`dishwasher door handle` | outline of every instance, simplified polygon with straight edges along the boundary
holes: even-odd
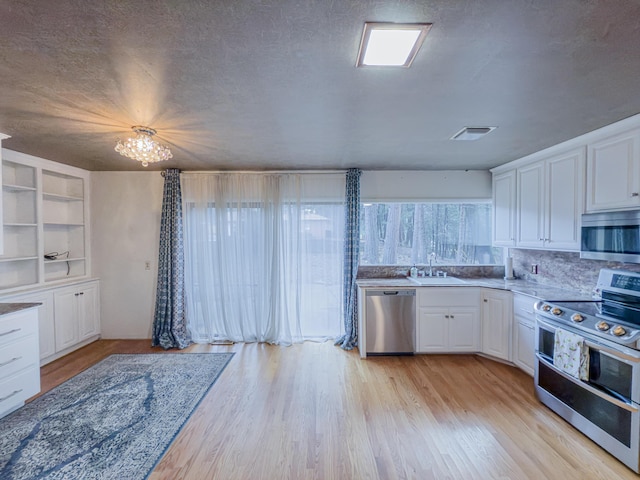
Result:
[[[383,294],[386,295],[398,295],[399,293],[399,291],[384,291]]]

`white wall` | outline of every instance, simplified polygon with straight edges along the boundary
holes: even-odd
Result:
[[[473,170],[463,171],[363,171],[361,179],[361,201],[413,201],[418,198],[428,199],[434,201],[459,200],[464,199],[471,200],[487,200],[492,198],[491,172],[484,170]]]
[[[157,172],[91,172],[91,213],[93,276],[101,279],[101,326],[103,338],[113,339],[150,338],[154,311],[157,270],[158,247],[164,179]],[[145,270],[145,261],[150,261],[150,270]]]

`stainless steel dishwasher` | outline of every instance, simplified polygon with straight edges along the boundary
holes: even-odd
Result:
[[[410,355],[414,353],[415,309],[415,290],[378,290],[366,289],[366,315],[365,319],[366,327],[366,355]]]

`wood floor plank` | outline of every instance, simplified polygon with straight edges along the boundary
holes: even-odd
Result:
[[[233,352],[237,353],[151,474],[150,480],[259,479],[341,479],[563,479],[637,479],[639,477],[536,400],[532,379],[515,368],[479,356],[459,355],[423,355],[411,357],[377,357],[361,360],[356,352],[346,352],[328,343],[307,343],[286,347],[256,344],[238,345],[193,345],[182,352]],[[150,346],[150,340],[101,340],[41,368],[43,393],[113,353],[166,353]]]

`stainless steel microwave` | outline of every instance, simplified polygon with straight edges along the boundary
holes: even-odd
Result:
[[[582,215],[581,238],[580,258],[625,262],[640,263],[640,210],[632,211],[605,212]]]

